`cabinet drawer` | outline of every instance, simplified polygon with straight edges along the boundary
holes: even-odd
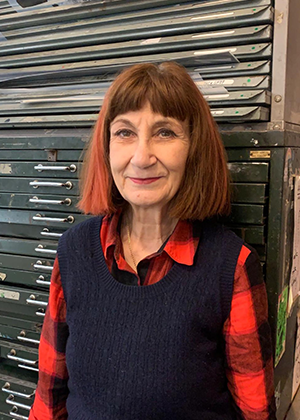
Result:
[[[27,271],[19,270],[15,269],[15,265],[10,265],[10,269],[2,266],[0,268],[0,281],[1,279],[0,285],[9,283],[16,284],[25,285],[31,287],[31,286],[44,288],[48,289],[50,285],[51,274],[44,273],[42,274]],[[11,258],[10,262],[12,263],[15,261]]]
[[[56,255],[57,249],[57,244],[52,241],[42,240],[38,241],[32,240],[18,239],[3,237],[0,236],[0,253],[16,254],[40,257],[46,257],[50,259],[54,259]],[[25,265],[23,268],[26,270]]]
[[[49,194],[60,195],[69,195],[73,196],[79,194],[78,180],[67,177],[67,173],[65,178],[58,178],[50,177],[46,179],[38,176],[34,178],[18,178],[0,177],[0,192],[19,193],[32,193],[35,195],[43,193]]]
[[[2,235],[11,236],[18,238],[26,238],[35,239],[44,238],[51,239],[56,242],[63,233],[63,232],[67,230],[69,226],[55,227],[48,227],[38,226],[27,224],[10,223],[0,222],[0,228]]]
[[[30,289],[23,289],[16,287],[4,285],[1,284],[0,293],[0,314],[6,316],[15,316],[18,318],[23,318],[28,320],[32,320],[36,322],[42,322],[45,312],[48,303],[49,293],[39,291]]]
[[[34,332],[40,334],[42,329],[42,323],[43,319],[40,320],[40,322],[35,322],[21,318],[16,318],[15,314],[12,315],[14,316],[5,316],[0,314],[0,324],[12,327],[17,328],[20,330],[25,330]]]
[[[234,231],[237,235],[244,239],[245,242],[251,245],[265,245],[265,230],[264,226],[250,226],[248,227],[230,227],[230,229]]]
[[[266,200],[266,184],[246,183],[233,183],[232,186],[232,198],[233,202],[238,203],[251,203],[260,204],[260,203],[264,204]]]
[[[49,162],[49,156],[53,159],[52,155],[56,156],[53,158],[58,162],[77,162],[83,159],[83,152],[80,150],[52,150],[50,154],[48,150],[2,150],[0,145],[0,160],[3,161],[42,161]]]
[[[38,346],[40,341],[40,333],[35,332],[28,330],[18,328],[7,325],[0,324],[0,338],[17,342],[21,344],[32,346]]]
[[[51,274],[53,269],[53,265],[54,259],[46,259],[43,257],[38,257],[34,258],[21,256],[17,255],[4,254],[0,254],[0,267],[13,268],[21,270],[23,269],[28,271],[32,271],[36,272],[38,277],[38,273],[44,273]]]
[[[0,297],[0,316],[2,315],[8,317],[14,316],[18,318],[22,318],[25,320],[34,322],[38,323],[43,321],[45,315],[46,307],[43,305],[34,307],[27,305],[22,305],[13,301],[4,300],[4,299]],[[1,290],[4,288],[1,286]]]
[[[66,177],[69,178],[78,178],[78,174],[81,169],[82,163],[74,162],[59,162],[61,163],[53,162],[42,162],[38,161],[34,162],[2,162],[0,159],[0,176],[9,177],[23,177],[56,178]],[[1,153],[0,158],[1,160]]]
[[[34,372],[38,373],[38,349],[34,348],[28,347],[14,343],[10,343],[4,340],[0,340],[0,354],[2,358],[6,359],[6,363],[21,368],[20,372],[28,370]]]
[[[244,204],[232,204],[232,211],[230,217],[230,223],[241,224],[249,224],[260,225],[264,224],[265,219],[264,214],[265,209],[263,205],[258,205],[252,204],[254,205]]]
[[[50,210],[66,211],[71,212],[75,212],[80,213],[80,210],[76,206],[79,200],[76,196],[60,195],[51,195],[39,194],[37,195],[32,193],[28,194],[8,193],[0,193],[0,207],[5,208],[25,209]]]
[[[228,168],[230,172],[233,182],[245,182],[264,183],[268,182],[269,174],[269,164],[266,162],[232,162],[228,164]]]
[[[56,227],[65,229],[82,221],[86,220],[89,216],[78,214],[71,214],[66,212],[62,213],[63,212],[30,211],[12,210],[0,209],[0,223],[9,224],[28,225],[32,226],[47,227]],[[2,232],[2,226],[1,229]]]

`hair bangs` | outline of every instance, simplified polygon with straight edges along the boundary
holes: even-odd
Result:
[[[110,101],[108,108],[107,119],[110,124],[118,115],[141,110],[148,101],[153,111],[166,117],[169,117],[185,121],[192,112],[190,104],[181,81],[174,77],[172,78],[168,72],[160,65],[157,73],[157,67],[153,67],[155,71],[151,71],[151,67],[144,71],[138,73],[134,72],[129,72],[120,75],[114,83],[113,89],[110,96]],[[123,75],[128,77],[122,78]]]

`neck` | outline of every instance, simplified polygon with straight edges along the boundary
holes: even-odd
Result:
[[[166,240],[172,233],[179,219],[170,218],[167,210],[152,209],[144,209],[131,207],[126,210],[124,210],[122,219],[121,236],[124,250],[125,258],[133,268],[140,261],[146,257],[158,251],[158,250]]]
[[[168,209],[138,208],[129,207],[124,216],[124,221],[128,225],[132,242],[136,241],[147,244],[148,243],[158,243],[162,244],[170,235],[173,231],[178,221],[178,219],[171,218],[168,213]]]

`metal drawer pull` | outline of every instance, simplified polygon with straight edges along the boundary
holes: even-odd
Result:
[[[35,250],[36,252],[43,253],[56,254],[57,252],[56,250],[48,249],[44,249],[42,244],[39,244],[37,248],[35,248]]]
[[[60,218],[44,217],[39,214],[36,214],[32,219],[36,221],[46,221],[53,222],[66,223],[66,222],[70,223],[70,224],[74,222],[75,218],[74,217],[70,215],[65,218]]]
[[[36,368],[23,364],[18,364],[18,367],[28,370],[32,371],[39,372],[39,370],[40,369]]]
[[[20,403],[14,401],[14,394],[13,396],[12,394],[8,396],[5,402],[8,404],[12,405],[16,407],[24,409],[30,411],[31,407],[32,406],[30,406]]]
[[[42,232],[39,233],[43,236],[49,237],[53,237],[58,238],[62,236],[62,233],[60,233],[50,232],[48,228],[44,228]]]
[[[29,304],[39,306],[47,307],[48,303],[49,302],[40,301],[36,300],[36,299],[35,295],[29,295],[31,296],[27,299],[26,300],[27,304]]]
[[[16,419],[21,420],[27,420],[30,418],[19,414],[17,414],[18,409],[14,404],[14,406],[10,412],[9,411],[9,415],[13,417],[14,419],[12,420]]]
[[[10,389],[10,385],[11,386],[9,382],[6,382],[2,388],[2,391],[6,393],[8,393],[15,396],[27,399],[31,399],[34,397],[35,393],[35,391],[34,391],[30,394],[26,394]]]
[[[53,270],[53,266],[46,266],[41,263],[43,262],[39,260],[32,266],[36,269],[40,270],[51,271]]]
[[[36,366],[38,362],[38,360],[34,361],[27,359],[22,358],[15,356],[16,352],[15,350],[11,350],[11,353],[8,353],[7,356],[8,359],[21,363],[27,364],[31,366]]]
[[[45,286],[50,286],[50,281],[46,281],[44,280],[44,276],[40,275],[36,281],[37,284]]]
[[[48,204],[61,205],[65,205],[69,206],[72,204],[72,200],[69,198],[67,198],[63,200],[53,200],[39,199],[38,197],[34,196],[34,197],[29,199],[29,202],[33,203],[42,204]]]
[[[34,169],[40,171],[38,172],[47,171],[65,171],[76,172],[77,168],[76,165],[72,164],[69,166],[45,166],[41,164],[34,166]]]
[[[17,336],[17,338],[19,341],[31,343],[36,344],[40,344],[40,341],[35,339],[31,339],[26,337],[26,332],[22,330],[23,331],[21,331],[19,336]]]
[[[45,317],[45,313],[43,308],[39,308],[37,312],[36,310],[36,315],[38,316]]]
[[[73,186],[72,182],[68,181],[64,183],[60,182],[53,182],[39,181],[35,180],[30,182],[29,185],[35,187],[33,188],[46,187],[65,187],[69,190],[73,188]]]

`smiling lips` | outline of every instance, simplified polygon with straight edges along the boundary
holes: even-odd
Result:
[[[131,178],[130,176],[131,181],[137,184],[149,184],[154,182],[161,178],[162,177],[145,178]]]

